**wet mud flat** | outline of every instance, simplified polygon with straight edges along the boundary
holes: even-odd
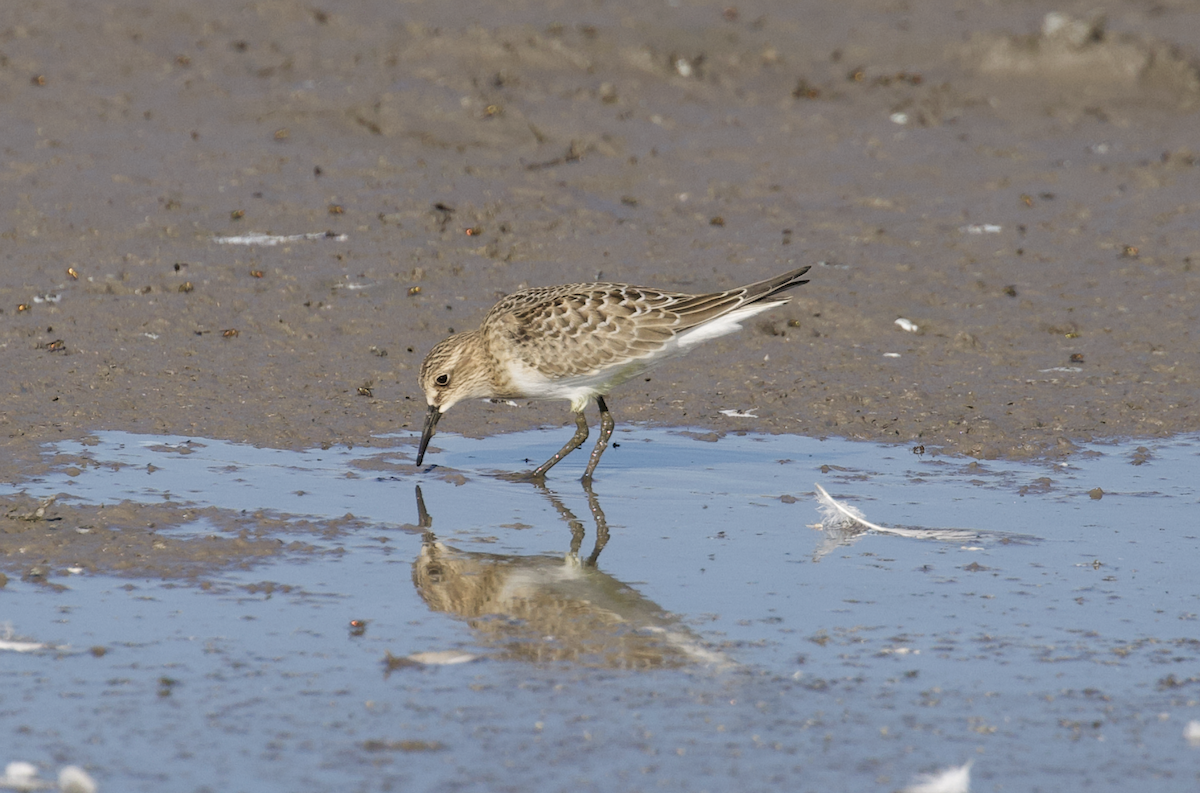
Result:
[[[1200,716],[1195,674],[1200,586],[1179,559],[1195,555],[1200,439],[1090,447],[1069,462],[1029,465],[914,455],[907,447],[760,435],[726,436],[626,427],[592,488],[574,480],[584,463],[567,459],[542,488],[497,477],[558,444],[560,432],[526,432],[480,440],[439,434],[436,466],[414,474],[410,446],[294,451],[205,439],[109,432],[47,448],[45,471],[3,492],[3,536],[24,544],[0,557],[7,628],[0,672],[11,756],[49,768],[69,762],[86,768],[106,790],[188,790],[697,789],[718,783],[749,790],[899,789],[922,773],[972,763],[973,789],[1051,790],[1064,782],[1115,792],[1150,778],[1158,790],[1189,790],[1200,780],[1200,752],[1186,738]],[[823,520],[814,485],[877,526]],[[131,535],[121,554],[96,546],[107,530]]]
[[[475,325],[498,296],[532,285],[607,279],[692,291],[720,289],[812,263],[812,280],[787,307],[611,396],[618,421],[900,441],[987,459],[1069,454],[1092,437],[1166,437],[1198,428],[1196,125],[1200,91],[1191,4],[1105,3],[1103,18],[1047,3],[962,8],[942,2],[881,9],[876,3],[614,4],[591,10],[502,3],[411,7],[372,1],[342,7],[223,0],[213,3],[39,3],[6,10],[0,20],[0,241],[0,374],[8,386],[0,420],[7,465],[35,464],[38,443],[106,428],[229,439],[297,449],[323,443],[357,443],[417,425],[423,405],[414,382],[421,356],[447,333]],[[526,410],[461,408],[449,428],[479,436],[569,420],[557,404]],[[753,420],[729,420],[726,408],[754,414]]]

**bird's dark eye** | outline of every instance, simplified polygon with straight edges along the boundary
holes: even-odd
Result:
[[[450,377],[449,374],[444,373],[439,375],[435,378],[435,384],[443,387],[448,385],[450,381]]]

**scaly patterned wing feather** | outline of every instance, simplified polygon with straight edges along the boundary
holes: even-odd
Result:
[[[651,355],[669,341],[681,326],[676,306],[694,296],[608,283],[591,283],[532,289],[510,295],[494,307],[483,322],[484,333],[509,347],[526,363],[552,379],[592,374],[607,368]]]

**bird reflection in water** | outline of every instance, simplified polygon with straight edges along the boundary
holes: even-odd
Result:
[[[601,571],[596,563],[610,537],[607,522],[590,484],[583,487],[596,529],[595,541],[587,558],[579,557],[586,533],[584,525],[557,495],[543,486],[537,486],[571,529],[570,551],[564,556],[545,555],[523,556],[461,551],[437,540],[418,485],[416,493],[421,526],[426,528],[420,554],[413,566],[413,581],[419,593],[431,609],[461,617],[471,626],[478,643],[492,650],[493,657],[534,662],[571,662],[594,667],[633,669],[671,668],[695,664],[731,664],[727,656],[703,646],[697,636],[672,615],[624,583]]]

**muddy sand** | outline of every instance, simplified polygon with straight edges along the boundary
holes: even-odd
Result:
[[[1161,437],[1200,429],[1197,288],[1200,284],[1200,49],[1200,6],[1183,2],[1032,3],[453,3],[131,2],[77,3],[49,0],[0,10],[0,372],[6,387],[0,415],[0,480],[19,482],[65,460],[42,459],[43,444],[107,429],[224,439],[282,448],[395,442],[378,436],[419,431],[425,404],[415,380],[424,353],[448,333],[476,325],[499,296],[530,285],[609,279],[687,291],[718,290],[811,263],[810,283],[759,322],[621,388],[608,401],[617,420],[728,431],[778,432],[895,442],[979,458],[1040,458],[1074,453],[1080,443],[1120,437]],[[572,421],[564,403],[458,406],[438,429],[477,436]],[[21,533],[38,504],[14,499],[0,506],[6,532]],[[104,529],[102,514],[71,518]]]

